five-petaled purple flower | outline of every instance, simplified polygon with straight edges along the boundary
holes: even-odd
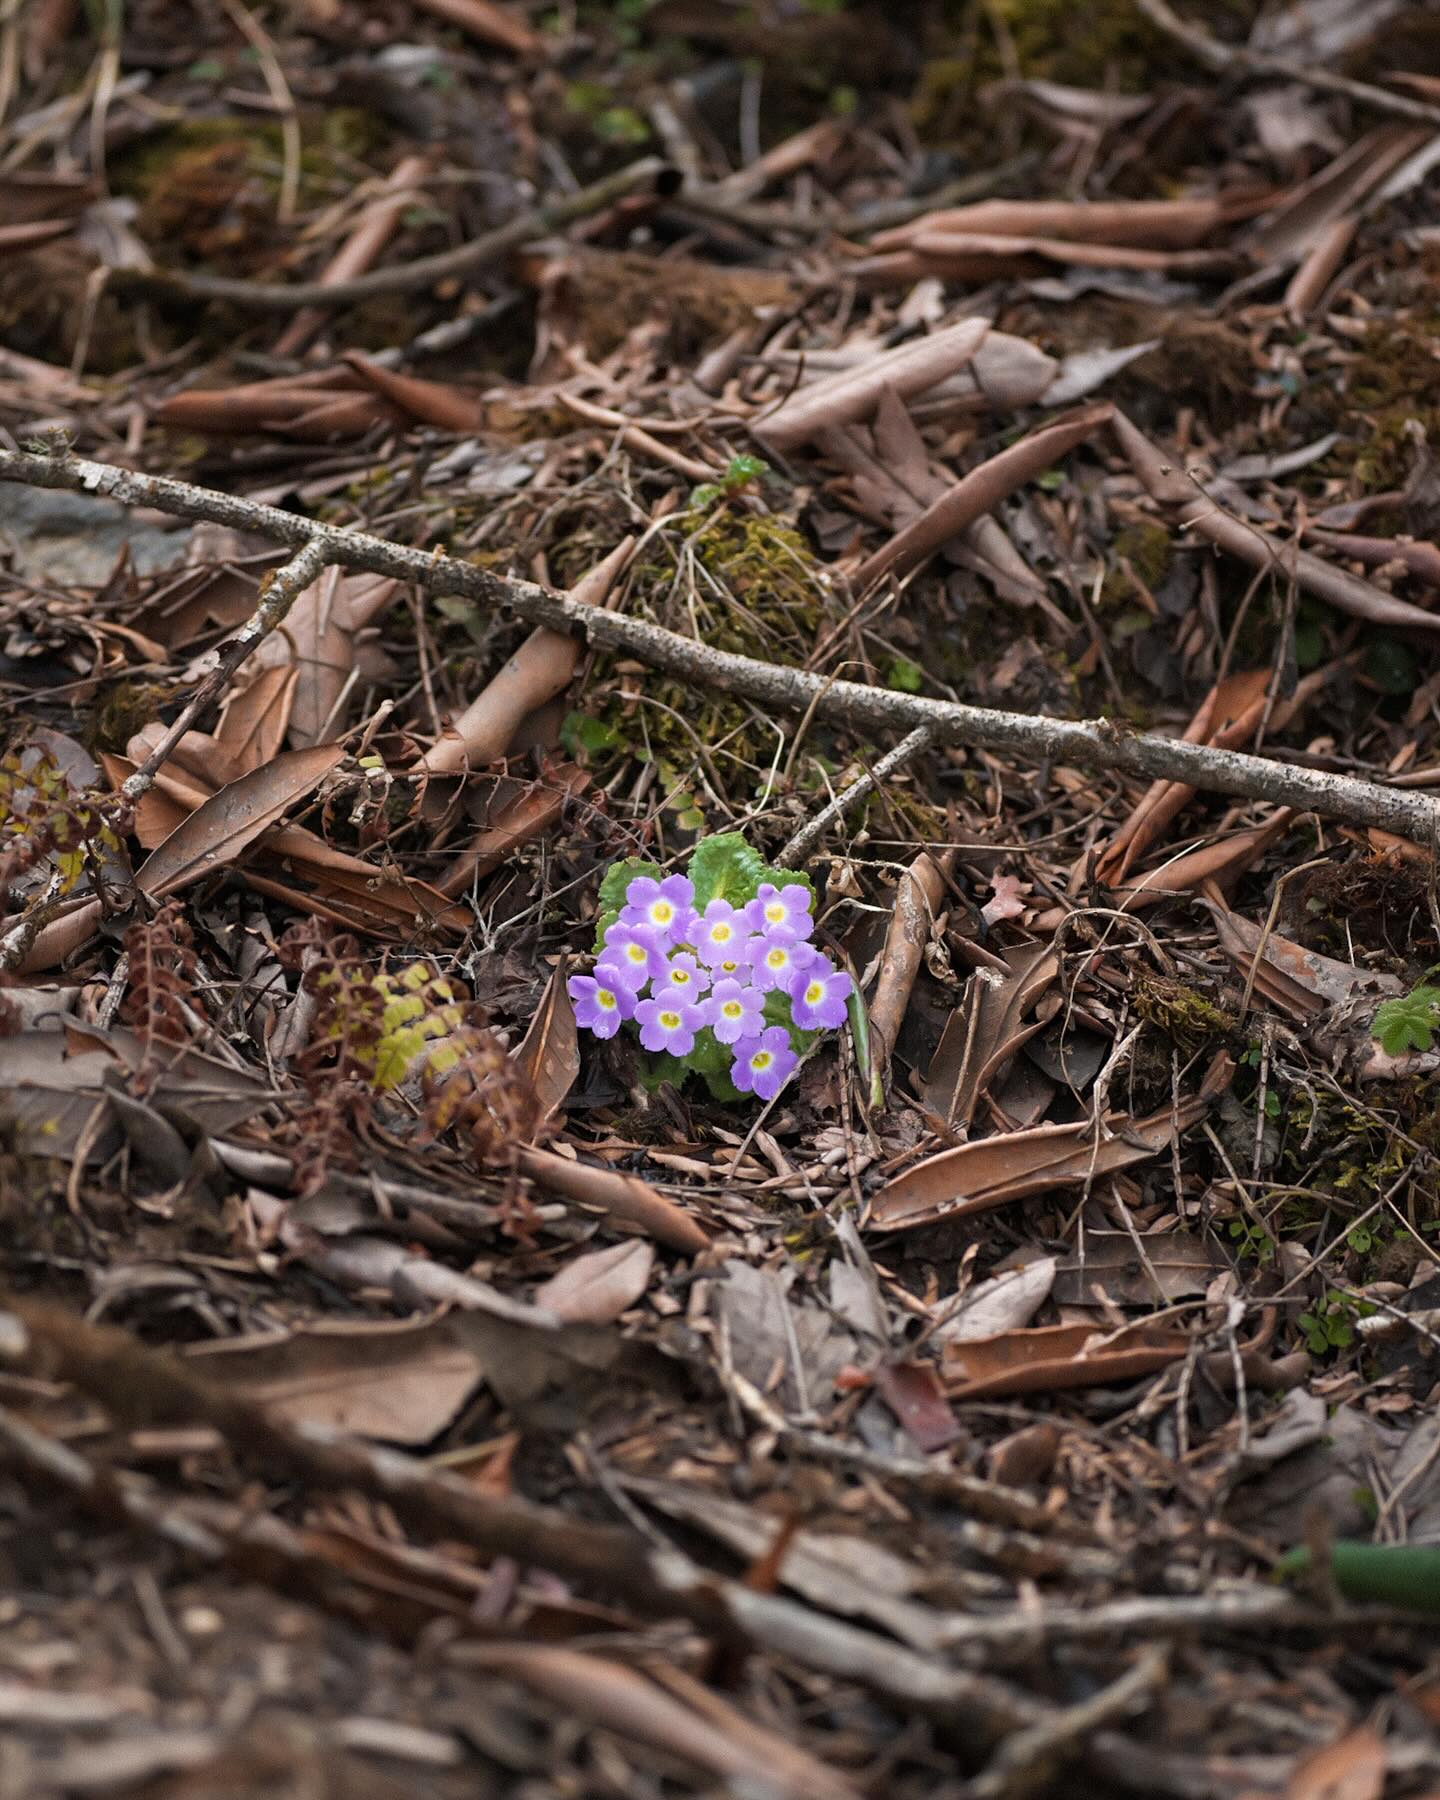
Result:
[[[744,916],[752,931],[765,932],[775,927],[782,926],[795,931],[798,936],[808,937],[812,929],[810,891],[802,883],[789,883],[779,888],[769,882],[760,884],[755,897],[744,909]]]
[[[770,1026],[756,1038],[748,1038],[735,1045],[736,1059],[732,1068],[731,1077],[736,1087],[766,1101],[773,1099],[797,1066],[798,1058],[790,1044],[789,1035],[784,1026]]]
[[[653,991],[655,997],[686,1003],[697,1003],[710,984],[710,973],[699,966],[694,956],[685,951],[670,957],[663,978],[656,981]]]
[[[788,992],[795,975],[815,960],[817,953],[811,945],[789,928],[779,925],[767,933],[753,939],[748,950],[753,982],[763,993],[776,989]]]
[[[595,976],[573,976],[567,980],[567,989],[573,1003],[576,1023],[592,1031],[598,1038],[607,1039],[615,1035],[622,1021],[633,1018],[636,1005],[634,995],[617,982],[607,979],[598,969]]]
[[[797,972],[789,987],[793,1021],[804,1030],[838,1028],[845,1020],[848,999],[853,985],[849,974],[836,970],[828,958],[818,954],[811,963]]]
[[[647,927],[654,931],[667,947],[686,940],[686,932],[693,909],[693,886],[688,877],[672,875],[659,880],[644,876],[633,878],[626,888],[626,904],[620,915],[621,924]]]
[[[610,926],[605,939],[602,962],[632,994],[638,994],[650,979],[664,977],[666,961],[659,939],[652,928],[630,924],[622,921]]]
[[[712,968],[722,962],[732,960],[743,961],[743,948],[751,934],[743,915],[724,899],[716,898],[710,901],[694,923],[693,930],[695,946],[700,959]]]
[[[764,997],[758,990],[733,979],[725,979],[717,982],[709,995],[707,1008],[710,1026],[717,1040],[723,1044],[733,1044],[743,1037],[758,1037],[764,1028]]]
[[[651,1052],[663,1052],[682,1058],[693,1049],[696,1034],[706,1023],[706,1008],[663,996],[641,1001],[636,1008],[636,1017],[640,1027],[640,1040],[643,1047]]]

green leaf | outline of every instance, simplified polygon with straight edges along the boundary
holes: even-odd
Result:
[[[662,877],[663,872],[658,865],[644,859],[628,858],[611,865],[602,882],[598,898],[599,913],[593,949],[596,955],[602,949],[606,932],[617,919],[620,911],[626,902],[626,890],[630,882],[638,876]]]
[[[906,658],[898,657],[890,662],[886,675],[886,686],[893,690],[914,693],[919,692],[923,684],[924,674],[920,666]]]
[[[1432,1048],[1436,1028],[1440,1023],[1440,988],[1421,984],[1408,994],[1382,1003],[1377,1009],[1372,1026],[1372,1033],[1388,1056],[1399,1056],[1409,1050],[1425,1052]]]
[[[678,1089],[682,1086],[688,1072],[685,1062],[666,1053],[651,1055],[641,1055],[639,1083],[646,1092],[654,1092],[667,1083]]]
[[[694,887],[694,903],[701,911],[712,899],[721,898],[738,907],[753,899],[760,884],[767,876],[766,868],[759,856],[739,833],[724,833],[707,837],[695,848],[688,870]]]
[[[800,885],[807,890],[810,900],[810,910],[813,916],[816,902],[816,894],[813,882],[802,872],[789,869],[782,869],[766,866],[761,871],[758,886],[766,882],[770,883],[778,889],[782,889],[788,885]]]
[[[731,459],[721,479],[726,491],[733,491],[752,481],[760,479],[769,472],[769,464],[761,458],[746,454],[740,454]]]
[[[695,1045],[683,1060],[683,1067],[708,1078],[711,1074],[728,1074],[734,1059],[732,1050],[717,1039],[711,1029],[707,1027],[697,1033]]]
[[[560,737],[562,745],[572,757],[584,753],[594,755],[620,747],[623,741],[619,733],[611,726],[599,719],[576,712],[570,712],[561,726]]]
[[[1398,1605],[1414,1611],[1440,1615],[1440,1546],[1370,1543],[1340,1540],[1330,1545],[1329,1568],[1342,1595],[1349,1601]],[[1312,1551],[1304,1546],[1286,1553],[1276,1566],[1276,1577],[1291,1578],[1307,1573],[1313,1566]]]

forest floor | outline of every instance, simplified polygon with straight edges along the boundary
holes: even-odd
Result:
[[[917,4],[502,4],[474,0],[33,0],[0,15],[0,1795],[191,1800],[500,1796],[1176,1796],[1183,1800],[1422,1800],[1440,1795],[1440,919],[1433,852],[1440,839],[1440,9],[1388,0]],[[675,949],[739,918],[738,997],[796,965],[724,1043],[718,1000],[635,999],[607,960],[632,943],[650,981],[721,983],[721,960]]]

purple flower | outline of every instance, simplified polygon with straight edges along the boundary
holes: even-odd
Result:
[[[615,1036],[621,1022],[633,1016],[636,1002],[633,995],[622,986],[607,980],[598,970],[596,976],[575,976],[568,979],[567,988],[574,1007],[576,1023],[604,1040]]]
[[[693,955],[683,952],[670,957],[664,978],[657,981],[653,991],[654,997],[672,1002],[693,1003],[698,1001],[710,984],[710,974],[700,967]]]
[[[666,961],[657,935],[652,929],[622,921],[610,925],[603,942],[600,961],[632,995],[638,993],[650,978],[663,979],[666,967]]]
[[[808,965],[797,972],[789,986],[793,1021],[803,1029],[837,1028],[845,1021],[847,1001],[852,987],[851,977],[844,972],[836,970],[828,958],[820,954]]]
[[[779,926],[751,940],[749,955],[752,976],[755,986],[763,992],[778,989],[788,992],[794,976],[815,960],[817,952],[791,929]]]
[[[693,912],[693,886],[688,877],[672,875],[658,881],[651,877],[636,877],[627,885],[626,904],[620,915],[621,924],[651,928],[666,947],[678,941]]]
[[[798,937],[807,938],[813,929],[810,913],[811,897],[808,889],[802,883],[790,883],[780,888],[769,882],[760,884],[754,899],[743,909],[746,922],[755,932],[765,932],[775,927],[785,927],[795,932]]]
[[[750,931],[743,915],[724,899],[715,898],[708,903],[703,912],[694,919],[692,941],[701,960],[712,967],[726,960],[743,960],[743,947],[750,937]]]
[[[706,1023],[706,1009],[702,1006],[690,1005],[667,996],[641,1001],[636,1009],[636,1017],[640,1025],[640,1040],[643,1047],[651,1052],[666,1052],[677,1057],[686,1056],[694,1046],[695,1034]]]
[[[717,982],[708,999],[708,1020],[717,1040],[724,1044],[732,1044],[743,1038],[758,1038],[764,1029],[763,996],[758,990],[733,979],[725,979]]]
[[[748,1038],[735,1045],[736,1058],[731,1071],[731,1078],[738,1090],[755,1093],[757,1098],[768,1101],[776,1096],[797,1065],[799,1059],[791,1047],[787,1031],[782,1026],[770,1026],[757,1038]]]

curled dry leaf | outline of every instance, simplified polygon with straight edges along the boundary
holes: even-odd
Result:
[[[858,592],[892,571],[899,577],[918,566],[939,547],[1000,505],[1008,496],[1049,469],[1061,457],[1091,436],[1111,418],[1112,408],[1104,403],[1061,417],[1035,431],[970,472],[880,550],[863,562],[853,577]]]
[[[1054,983],[1059,969],[1058,955],[1046,944],[1021,945],[1007,952],[1008,974],[982,968],[971,972],[962,1004],[950,1015],[926,1076],[923,1092],[930,1109],[951,1128],[967,1130],[990,1081],[1020,1046],[1043,1027],[1040,1020],[1025,1021],[1025,1016]]]
[[[574,1012],[566,983],[566,966],[563,960],[550,976],[540,1003],[523,1040],[513,1053],[513,1061],[530,1086],[537,1102],[537,1132],[544,1129],[565,1102],[580,1072],[580,1057]]]
[[[878,1231],[911,1230],[937,1221],[983,1211],[1027,1196],[1083,1184],[1142,1162],[1167,1149],[1173,1138],[1204,1117],[1211,1103],[1203,1094],[1141,1119],[1121,1114],[1106,1115],[1098,1134],[1094,1121],[1042,1126],[977,1141],[930,1157],[890,1181],[872,1200],[869,1227]]]
[[[542,627],[535,630],[436,744],[419,759],[417,767],[433,775],[458,773],[465,769],[483,767],[504,755],[524,717],[563,691],[572,677],[583,647],[578,638]],[[587,605],[602,605],[633,554],[635,539],[627,538],[570,590],[568,598]]]
[[[270,763],[221,788],[167,838],[136,872],[136,884],[153,898],[161,898],[199,878],[225,867],[300,801],[310,795],[345,758],[343,747],[334,744],[283,753]]]
[[[285,725],[291,747],[304,747],[339,729],[334,713],[355,666],[356,636],[384,613],[401,589],[397,580],[363,573],[346,574],[332,566],[295,599],[282,631],[273,632],[260,643],[246,668],[257,671],[228,704],[217,737],[234,746],[242,724],[271,692],[287,692],[279,686],[282,671],[297,677],[287,688],[291,698]],[[231,710],[239,712],[234,727],[231,723]]]
[[[873,356],[855,368],[843,369],[789,396],[776,411],[754,424],[754,432],[763,444],[777,451],[786,451],[814,437],[817,432],[864,419],[873,412],[886,388],[904,398],[934,386],[969,363],[987,336],[990,324],[985,319],[969,319],[926,337]]]
[[[1090,1325],[1065,1325],[1010,1332],[978,1341],[951,1341],[945,1345],[944,1371],[946,1390],[953,1402],[1125,1382],[1156,1371],[1187,1354],[1193,1341],[1187,1333],[1145,1322],[1112,1333],[1100,1332]]]
[[[877,250],[902,249],[937,233],[976,233],[999,237],[1042,237],[1080,243],[1188,250],[1202,244],[1221,226],[1257,211],[1260,203],[1253,194],[1242,197],[1189,198],[1172,201],[1075,202],[995,200],[929,213],[902,226],[875,234],[870,243]]]
[[[686,1255],[698,1255],[710,1246],[710,1236],[693,1218],[641,1179],[623,1172],[584,1163],[533,1146],[520,1149],[516,1160],[520,1172],[543,1188],[586,1207],[594,1208],[610,1219],[633,1228]]]
[[[893,1052],[935,918],[941,908],[946,886],[941,866],[922,851],[901,878],[882,955],[874,994],[869,1006],[872,1053],[877,1069],[883,1072]]]

